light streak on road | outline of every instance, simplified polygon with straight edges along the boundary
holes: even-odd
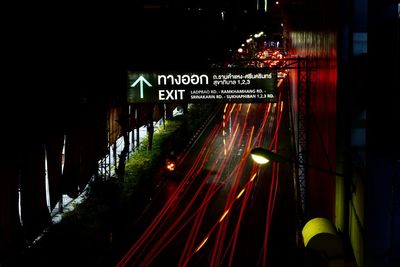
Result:
[[[221,217],[219,221],[220,222],[222,222],[226,216],[229,212],[229,208],[228,211],[227,209]]]
[[[208,239],[208,235],[198,246],[195,251],[196,252],[198,252],[204,245],[207,241]]]
[[[236,199],[239,199],[245,191],[245,188],[243,188],[236,197]]]
[[[237,245],[246,208],[251,199],[252,191],[264,189],[257,187],[258,167],[253,166],[249,176],[248,160],[251,148],[257,146],[265,146],[272,147],[276,150],[278,146],[279,127],[284,104],[279,95],[278,105],[269,103],[259,105],[249,104],[225,104],[222,122],[216,123],[209,133],[188,167],[184,176],[163,206],[154,217],[141,235],[118,263],[116,267],[131,266],[149,266],[184,232],[186,236],[180,238],[179,242],[183,244],[178,258],[177,266],[188,266],[195,255],[203,254],[205,245],[210,256],[209,266],[233,265]],[[260,253],[264,265],[266,261],[268,234],[278,189],[278,182],[279,166],[272,164],[272,177],[262,177],[270,180],[266,214],[263,246]],[[218,218],[209,213],[217,195],[222,210]],[[189,154],[185,154],[180,160],[177,167],[188,158]],[[215,222],[210,228],[210,218],[214,218]],[[218,212],[219,208],[215,208],[213,212]],[[253,119],[257,115],[257,122]]]

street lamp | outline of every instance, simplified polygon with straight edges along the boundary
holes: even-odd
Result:
[[[333,225],[328,219],[320,217],[316,217],[306,223],[302,229],[301,233],[304,241],[304,246],[313,250],[331,255],[331,257],[342,257],[343,253],[343,248],[341,245],[341,241],[337,234]],[[291,162],[299,165],[308,167],[327,173],[343,177],[344,175],[333,171],[316,166],[299,162],[299,161],[291,159],[275,153],[272,151],[261,147],[257,147],[251,150],[251,157],[257,164],[266,164],[270,161],[283,162]],[[302,221],[301,217],[305,215],[299,213],[301,207],[296,207],[298,214],[298,222]],[[325,238],[329,238],[329,242],[325,243]],[[326,243],[326,247],[320,246]],[[310,243],[309,241],[313,239]]]
[[[261,164],[261,165],[266,164],[270,161],[281,162],[289,162],[294,163],[301,166],[308,167],[327,173],[334,175],[343,177],[344,175],[333,171],[309,164],[303,163],[293,159],[287,158],[272,151],[264,148],[258,147],[251,149],[251,157],[256,163]]]

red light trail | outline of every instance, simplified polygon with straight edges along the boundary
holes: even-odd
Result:
[[[248,161],[251,147],[268,145],[270,149],[276,150],[278,146],[278,139],[283,103],[279,100],[278,104],[226,104],[222,118],[222,123],[215,124],[195,156],[190,166],[174,191],[146,228],[116,265],[117,267],[130,266],[150,266],[170,246],[179,239],[182,249],[177,260],[177,266],[188,266],[191,261],[195,261],[207,245],[209,256],[209,266],[233,265],[246,209],[248,206],[253,190],[264,190],[268,188],[257,188],[255,183],[258,178],[259,167]],[[259,251],[262,258],[262,265],[266,266],[268,235],[277,193],[279,177],[279,167],[278,163],[272,163],[272,177],[261,177],[269,181],[269,189],[265,222],[263,246]],[[179,160],[181,162],[189,160],[189,155],[187,154]],[[253,120],[256,115],[263,114],[260,121]],[[215,204],[217,198],[219,205]]]

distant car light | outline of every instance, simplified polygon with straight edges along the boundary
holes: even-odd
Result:
[[[176,166],[175,162],[171,161],[167,161],[167,162],[166,166],[167,170],[172,171],[174,171]]]

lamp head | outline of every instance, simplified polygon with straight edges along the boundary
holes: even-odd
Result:
[[[269,162],[269,161],[282,162],[288,162],[293,163],[297,165],[305,166],[309,168],[312,168],[316,170],[338,176],[344,177],[344,174],[338,173],[334,171],[333,171],[309,164],[303,163],[293,159],[287,158],[272,151],[264,148],[259,147],[255,147],[257,148],[254,148],[250,151],[251,157],[256,163],[261,164],[265,164]]]
[[[251,156],[254,161],[259,164],[265,164],[269,162],[270,161],[280,162],[291,161],[275,153],[270,150],[264,148],[258,147],[257,147],[251,150]]]
[[[266,149],[265,149],[258,147],[251,150],[251,158],[257,163],[263,165],[263,164],[267,164],[270,160],[268,157],[268,153],[266,153]]]

